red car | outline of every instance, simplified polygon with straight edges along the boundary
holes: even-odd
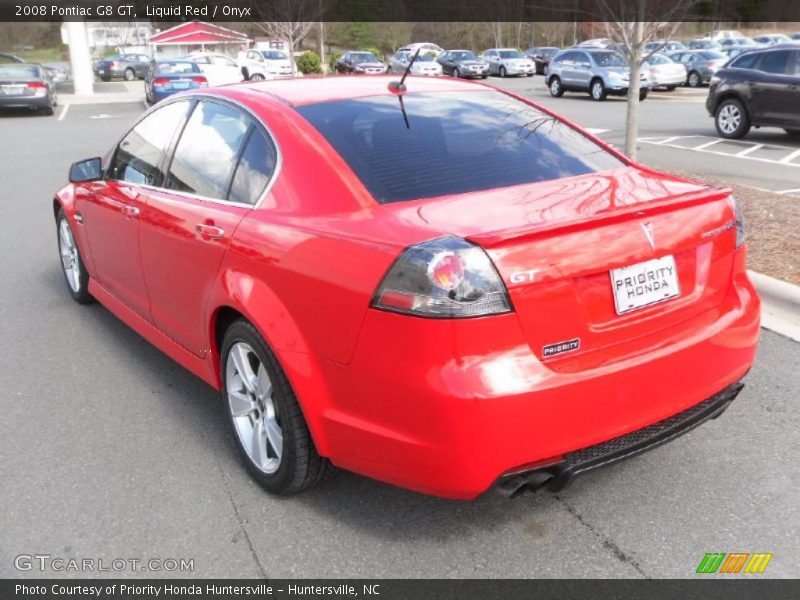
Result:
[[[484,85],[457,80],[408,78],[406,92],[389,77],[311,79],[250,83],[176,95],[149,110],[106,156],[76,163],[53,203],[63,268],[71,296],[81,304],[95,299],[180,364],[221,391],[244,463],[265,489],[277,493],[298,492],[324,479],[334,466],[432,495],[469,499],[495,486],[509,494],[543,485],[556,490],[579,473],[649,449],[721,413],[736,396],[753,361],[759,332],[759,300],[746,274],[743,220],[730,193],[650,170],[631,161],[581,129],[521,97]]]

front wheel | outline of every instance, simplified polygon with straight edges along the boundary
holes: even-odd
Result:
[[[501,66],[499,70],[499,74],[501,78],[506,78],[507,76],[507,72],[505,68],[506,67]]]
[[[250,76],[250,81],[263,81],[265,78],[262,74],[258,73],[255,73]]]
[[[133,69],[131,68],[127,68],[124,72],[124,79],[127,81],[132,81],[136,79],[136,75]]]
[[[226,330],[223,340],[221,358],[222,391],[229,418],[240,455],[252,477],[265,489],[271,493],[283,495],[300,492],[313,486],[329,476],[333,469],[328,460],[318,454],[297,400],[286,375],[272,352],[256,329],[246,320],[237,320]]]
[[[558,77],[553,77],[550,81],[549,85],[549,89],[551,96],[556,97],[562,97],[564,93],[564,90]]]
[[[692,88],[697,88],[702,84],[702,80],[700,76],[697,72],[691,71],[687,78],[687,85]]]
[[[590,91],[591,96],[593,100],[598,101],[602,101],[606,99],[607,95],[604,84],[602,80],[597,79],[592,83]]]
[[[58,244],[62,267],[62,271],[70,294],[75,301],[81,304],[91,303],[93,299],[88,290],[89,276],[82,261],[81,255],[74,238],[69,221],[63,209],[59,208],[57,216],[57,226]]]
[[[458,68],[454,68],[452,72],[452,76],[456,78],[458,78],[460,77],[460,73]]]
[[[735,99],[726,99],[717,108],[715,115],[715,127],[719,135],[724,138],[731,139],[737,139],[746,135],[750,128],[750,124],[749,119],[743,104],[739,101]]]

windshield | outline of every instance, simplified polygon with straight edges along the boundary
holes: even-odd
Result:
[[[725,55],[717,51],[704,51],[700,53],[703,58],[709,60],[716,60],[726,58]]]
[[[427,54],[420,53],[415,62],[430,62],[435,61],[435,57],[431,55]]]
[[[478,60],[475,54],[469,51],[458,51],[451,53],[452,58],[457,61]]]
[[[590,52],[590,54],[597,65],[601,67],[626,67],[627,63],[625,59],[617,53],[611,52]]]
[[[471,192],[592,173],[623,166],[621,161],[561,121],[503,93],[494,91],[407,93],[403,98],[408,127],[397,97],[386,95],[326,102],[296,108],[335,148],[378,202],[385,203]]]
[[[498,53],[500,57],[505,59],[516,58],[523,58],[523,55],[519,51],[515,50],[499,50]]]
[[[283,60],[289,58],[286,54],[280,51],[274,50],[267,51],[262,51],[261,53],[264,58],[270,60]]]
[[[353,63],[359,64],[366,63],[373,63],[378,62],[377,58],[371,53],[367,52],[361,52],[359,53],[351,53],[350,57]]]
[[[0,80],[34,80],[40,78],[39,68],[35,66],[26,66],[20,63],[13,63],[9,64],[4,64],[0,65]]]

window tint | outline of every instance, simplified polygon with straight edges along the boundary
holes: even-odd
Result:
[[[175,150],[166,183],[166,188],[192,193],[214,199],[222,199],[226,197],[231,175],[249,123],[248,119],[238,110],[217,103],[204,101],[198,103],[187,123]]]
[[[763,72],[773,74],[786,74],[787,70],[788,61],[792,52],[788,51],[775,51],[764,54],[759,65],[758,69]]]
[[[135,126],[125,137],[118,146],[108,172],[109,179],[147,185],[160,185],[163,179],[161,165],[164,154],[177,126],[182,122],[190,102],[175,102],[155,111]]]
[[[619,167],[622,162],[562,122],[500,92],[477,91],[469,92],[408,93],[403,98],[408,127],[397,97],[383,96],[329,102],[297,107],[298,111],[322,133],[355,172],[376,200],[382,203],[468,192],[573,176]]]
[[[253,129],[242,154],[234,176],[230,191],[229,200],[240,203],[249,204],[255,204],[263,192],[275,169],[277,161],[277,153],[273,144],[258,129]]]
[[[755,53],[749,53],[751,54],[746,54],[737,59],[730,65],[732,68],[751,69],[753,68],[755,63],[760,56],[759,54]]]

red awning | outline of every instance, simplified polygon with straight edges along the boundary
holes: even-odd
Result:
[[[250,41],[245,34],[210,23],[195,21],[181,24],[151,36],[149,44],[156,45],[211,44],[237,44],[246,43]]]

